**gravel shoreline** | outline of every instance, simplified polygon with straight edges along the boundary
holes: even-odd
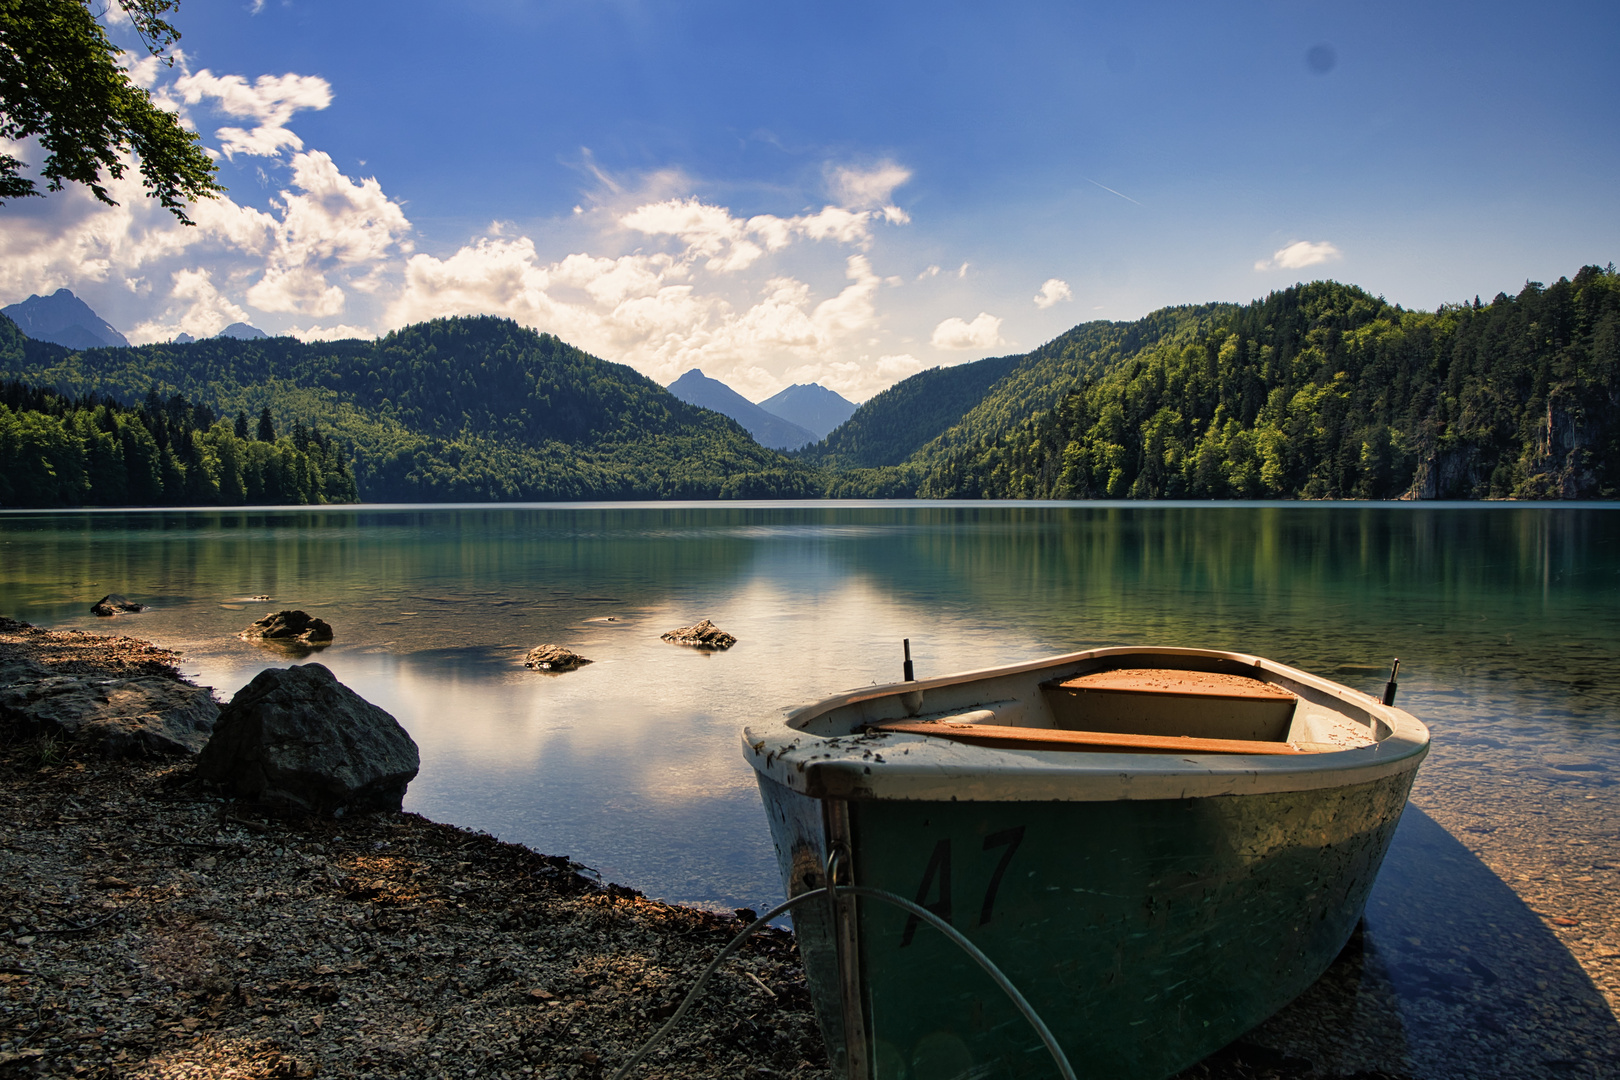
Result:
[[[625,1060],[741,925],[735,918],[648,901],[630,890],[599,884],[576,864],[408,814],[367,816],[339,823],[235,819],[229,804],[195,794],[184,782],[189,765],[71,760],[40,765],[23,746],[0,760],[0,818],[13,823],[0,832],[0,904],[8,924],[0,934],[0,1063],[35,1065],[48,1075],[158,1077],[594,1077]],[[668,1049],[643,1071],[645,1076],[825,1076],[825,1061],[790,934],[757,934],[720,974]]]
[[[280,820],[254,814],[198,784],[185,758],[106,759],[48,737],[22,740],[0,731],[0,1075],[261,1080],[304,1078],[592,1078],[610,1076],[672,1012],[705,966],[744,925],[743,918],[665,904],[599,879],[578,863],[409,814],[360,815],[339,820]],[[721,969],[684,1022],[635,1074],[648,1080],[716,1077],[832,1079],[792,935],[774,928],[757,934]],[[63,674],[181,678],[176,654],[135,639],[39,629],[7,620],[0,628],[0,665],[26,659]],[[1184,1072],[1180,1080],[1326,1080],[1307,1060],[1240,1041]],[[1392,1075],[1358,1070],[1364,1080]]]

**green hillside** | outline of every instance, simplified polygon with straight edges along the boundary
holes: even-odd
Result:
[[[0,318],[0,378],[20,381],[0,418],[0,464],[48,494],[38,506],[116,500],[115,485],[62,480],[107,437],[140,427],[152,441],[115,439],[143,477],[149,457],[166,485],[159,500],[265,498],[390,501],[864,497],[1011,498],[1615,498],[1620,491],[1620,277],[1610,265],[1492,300],[1414,312],[1334,281],[1298,285],[1249,304],[1170,307],[1129,323],[1084,323],[1032,352],[920,373],[875,396],[822,442],[793,456],[761,448],[732,420],[682,402],[642,375],[500,318],[451,318],[408,327],[379,340],[305,344],[286,337],[76,351],[27,339]],[[303,481],[269,479],[271,446],[308,459]],[[257,417],[266,409],[279,436],[266,441],[213,418]],[[232,474],[225,456],[259,464]]]
[[[1029,353],[927,371],[911,377],[869,400],[823,442],[800,453],[829,469],[828,494],[837,497],[912,497],[928,476],[930,462],[951,455],[954,449],[993,439],[1032,416],[1055,407],[1072,388],[1100,375],[1125,359],[1166,339],[1187,340],[1237,309],[1232,305],[1165,308],[1137,321],[1084,323]]]
[[[1095,380],[1069,389],[1051,410],[1030,409],[1019,423],[973,437],[930,445],[911,463],[920,497],[1009,498],[1615,498],[1620,484],[1620,276],[1610,268],[1587,267],[1549,287],[1529,282],[1516,298],[1500,294],[1490,305],[1448,305],[1433,313],[1407,311],[1353,287],[1326,281],[1297,286],[1241,308],[1219,311],[1116,362]]]
[[[288,338],[243,341],[230,339],[79,352],[1,332],[0,376],[74,395],[95,393],[126,402],[179,393],[225,417],[269,408],[281,428],[297,423],[324,431],[352,454],[358,493],[367,501],[540,500],[815,496],[824,488],[816,472],[755,444],[737,424],[717,414],[688,406],[627,366],[604,362],[558,340],[493,317],[445,319],[411,326],[378,340],[304,343]]]
[[[1012,356],[982,360],[951,367],[938,367],[913,375],[869,399],[821,442],[800,450],[798,456],[836,470],[899,465],[956,423],[983,400],[990,388],[1009,373],[1023,357]]]
[[[68,399],[50,389],[0,381],[0,507],[285,505],[354,502],[358,495],[344,450],[319,431],[295,422],[291,431],[278,438],[268,416],[262,418],[254,437],[244,415],[234,423],[216,418],[208,406],[191,404],[180,394],[165,399],[153,391],[137,409],[95,395]]]
[[[1093,322],[1079,325],[1027,354],[1017,357],[1008,375],[989,389],[985,396],[927,446],[918,448],[929,459],[956,447],[995,437],[1034,414],[1054,408],[1074,387],[1096,377],[1125,360],[1163,342],[1188,340],[1236,310],[1233,304],[1167,307],[1132,322]]]

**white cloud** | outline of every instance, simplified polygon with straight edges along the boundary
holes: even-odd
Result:
[[[289,74],[279,76],[263,75],[252,83],[237,75],[215,76],[208,68],[194,74],[186,73],[175,80],[174,89],[185,103],[194,105],[209,99],[220,112],[257,121],[253,128],[223,127],[214,133],[221,143],[220,149],[228,159],[239,153],[255,156],[277,156],[284,147],[301,151],[304,142],[285,125],[297,111],[305,109],[323,110],[333,101],[330,84],[320,77]]]
[[[969,323],[958,317],[949,318],[936,325],[931,338],[931,344],[936,348],[951,350],[988,349],[1003,343],[1000,334],[1001,319],[982,311]]]
[[[636,178],[610,178],[586,156],[585,169],[601,186],[558,222],[575,238],[569,247],[547,252],[513,222],[497,221],[459,245],[418,253],[406,209],[378,179],[349,175],[321,148],[307,147],[292,125],[302,110],[328,108],[334,97],[325,79],[294,74],[254,78],[186,70],[183,55],[175,70],[139,61],[137,77],[227,157],[257,159],[259,177],[274,195],[256,207],[227,196],[190,207],[196,228],[183,227],[144,194],[134,165],[108,189],[120,206],[106,207],[78,188],[9,208],[0,239],[0,303],[66,285],[87,298],[137,342],[166,340],[182,332],[202,339],[239,320],[310,341],[373,335],[421,319],[458,314],[503,315],[667,382],[689,367],[699,367],[760,399],[790,382],[818,381],[858,400],[922,368],[909,337],[895,337],[886,324],[885,285],[900,286],[875,249],[885,226],[904,226],[911,219],[890,200],[912,174],[892,161],[871,168],[831,167],[825,174],[835,202],[794,212],[741,215],[712,198],[689,194],[700,185],[675,169]],[[970,324],[948,319],[934,335],[966,349],[998,343],[1000,320],[982,314]]]
[[[713,374],[764,360],[810,362],[847,348],[869,335],[879,321],[875,300],[882,282],[863,253],[847,256],[844,288],[819,302],[809,284],[788,275],[768,278],[750,303],[741,307],[688,281],[689,269],[682,259],[664,254],[633,254],[610,259],[577,252],[555,262],[543,261],[529,237],[507,240],[484,237],[443,258],[418,253],[406,262],[404,286],[384,320],[391,326],[447,315],[483,313],[504,315],[559,336],[599,356],[626,362],[666,384],[691,366]]]
[[[334,326],[302,328],[296,326],[287,328],[283,333],[304,341],[330,341],[353,338],[369,339],[375,336],[375,332],[366,327],[340,324]]]
[[[828,171],[829,189],[842,206],[857,208],[888,208],[895,189],[907,183],[913,175],[910,170],[891,160],[885,160],[870,168],[865,169],[849,166],[830,167]]]
[[[1271,258],[1258,261],[1254,264],[1254,270],[1261,271],[1275,268],[1288,269],[1300,269],[1339,259],[1343,254],[1332,242],[1322,241],[1318,242],[1298,241],[1276,251]]]
[[[922,361],[908,353],[895,355],[884,355],[879,357],[876,372],[880,380],[886,384],[898,381],[924,370],[924,365]]]
[[[925,279],[938,276],[942,269],[937,265],[930,265],[917,275],[917,280],[921,281]]]
[[[328,269],[372,268],[396,248],[408,253],[410,225],[399,205],[388,198],[375,178],[356,181],[342,174],[325,152],[314,151],[293,156],[292,190],[283,190],[276,205],[283,213],[275,229],[275,244],[262,277],[246,294],[247,301],[262,312],[296,312],[322,317],[338,314],[345,308],[345,290],[327,280]],[[354,284],[366,292],[373,286],[362,277]]]
[[[210,272],[202,269],[182,269],[171,274],[173,285],[169,295],[173,301],[165,316],[137,325],[129,336],[133,341],[146,342],[169,340],[183,332],[195,338],[212,337],[232,322],[252,322],[248,313],[220,292],[213,283]]]
[[[685,199],[674,198],[640,204],[618,218],[620,226],[651,236],[674,236],[687,246],[681,257],[688,261],[704,260],[705,269],[720,273],[732,273],[749,268],[767,253],[780,252],[799,238],[868,247],[872,241],[871,223],[879,219],[900,225],[910,220],[903,212],[856,211],[829,205],[816,213],[785,217],[766,214],[743,219],[732,215],[727,208],[704,203],[696,195]]]
[[[1044,282],[1039,292],[1032,300],[1039,309],[1047,309],[1060,302],[1074,299],[1069,283],[1056,278],[1051,278]]]

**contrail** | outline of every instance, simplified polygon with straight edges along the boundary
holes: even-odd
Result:
[[[1087,177],[1082,177],[1089,182],[1105,191],[1109,192],[1138,206],[1143,206],[1138,201],[1116,190],[1101,184]]]

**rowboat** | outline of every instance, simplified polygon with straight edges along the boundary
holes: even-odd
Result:
[[[1430,739],[1424,724],[1391,704],[1284,664],[1233,652],[1180,648],[1104,648],[1016,665],[855,690],[744,729],[744,754],[756,772],[788,898],[834,883],[862,892],[799,905],[792,916],[807,978],[833,1064],[850,1080],[1052,1076],[1052,1061],[1024,1016],[966,954],[912,911],[870,900],[877,889],[927,909],[978,947],[1026,998],[1081,1076],[1154,1080],[1171,1075],[1231,1042],[1316,981],[1346,943],[1359,920]]]

